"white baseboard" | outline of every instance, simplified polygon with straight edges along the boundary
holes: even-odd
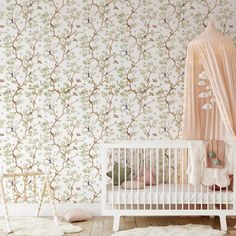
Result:
[[[56,204],[56,208],[58,216],[62,216],[67,210],[75,208],[80,208],[85,210],[89,213],[94,216],[98,216],[101,215],[101,205],[96,203],[90,204],[83,204],[69,203],[66,203],[62,204]],[[10,216],[35,216],[36,211],[37,207],[37,204],[19,203],[17,204],[7,204]],[[43,204],[40,212],[40,216],[52,216],[51,205],[47,203],[48,204]],[[0,206],[0,216],[4,215],[3,205],[1,203]]]

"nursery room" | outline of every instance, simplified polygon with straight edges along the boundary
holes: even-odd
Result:
[[[192,235],[213,236],[236,235],[236,154],[236,0],[17,0],[0,0],[0,235],[21,236],[157,236],[185,236]]]

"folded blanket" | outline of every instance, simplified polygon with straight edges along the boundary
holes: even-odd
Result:
[[[205,142],[206,146],[206,167],[209,168],[224,168],[225,164],[225,143],[224,141],[216,140],[210,140],[212,141],[207,141]]]
[[[203,141],[190,141],[191,146],[189,158],[188,175],[188,182],[194,185],[197,185],[201,183],[207,186],[216,185],[220,186],[221,187],[225,187],[229,185],[230,184],[230,180],[228,176],[229,163],[225,159],[224,163],[224,167],[220,168],[207,168],[205,164],[206,162],[206,146],[207,142]],[[226,152],[225,156],[229,155],[229,147],[226,146],[225,150]]]

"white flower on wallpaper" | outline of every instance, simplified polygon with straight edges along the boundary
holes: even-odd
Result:
[[[121,139],[179,139],[181,134],[184,71],[186,48],[189,41],[205,27],[210,12],[214,12],[218,20],[220,29],[231,37],[235,39],[234,21],[235,1],[227,0],[216,1],[198,0],[159,1],[151,0],[50,0],[3,0],[0,4],[1,13],[0,18],[0,74],[0,103],[1,107],[0,128],[0,156],[7,171],[23,172],[37,170],[45,171],[45,166],[49,167],[51,184],[55,198],[58,202],[99,202],[100,192],[100,181],[99,146],[102,142]],[[41,181],[32,178],[18,180],[10,179],[6,182],[9,199],[13,202],[35,202],[37,198],[37,184]]]
[[[211,110],[213,106],[215,103],[215,97],[212,90],[210,83],[210,82],[207,76],[206,71],[203,70],[199,75],[199,80],[198,85],[202,87],[202,89],[201,93],[199,93],[198,97],[202,99],[204,99],[205,103],[202,105],[202,109],[205,110]]]

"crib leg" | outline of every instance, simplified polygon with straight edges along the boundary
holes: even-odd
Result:
[[[2,201],[5,218],[6,224],[6,230],[4,230],[8,233],[9,233],[13,232],[11,228],[9,217],[8,209],[5,197],[3,182],[3,176],[0,176],[0,196]]]
[[[115,232],[119,230],[120,219],[120,215],[114,215],[113,227],[113,231],[115,231]]]
[[[222,232],[223,231],[227,231],[227,224],[226,217],[227,216],[223,215],[218,216],[220,217],[220,223]]]

